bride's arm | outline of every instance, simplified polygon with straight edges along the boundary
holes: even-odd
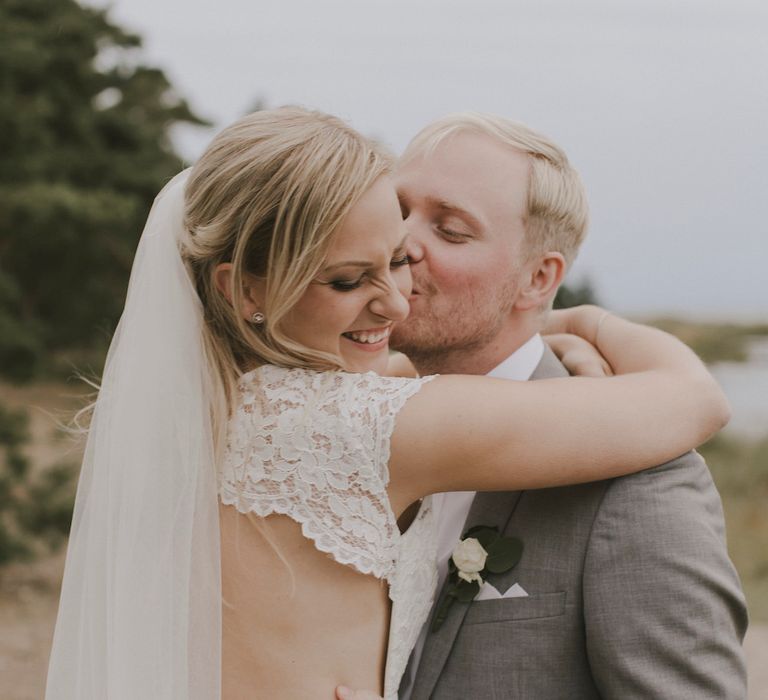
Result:
[[[700,360],[684,344],[666,333],[610,316],[597,307],[582,307],[555,315],[556,331],[574,332],[592,342],[619,376],[604,378],[568,378],[523,382],[468,376],[441,376],[425,385],[401,410],[392,439],[389,494],[397,511],[418,497],[434,492],[458,490],[505,490],[546,487],[614,477],[663,463],[702,443],[728,422],[729,408],[725,397]]]
[[[378,694],[372,691],[367,691],[353,690],[344,686],[338,686],[336,689],[336,700],[384,700]]]

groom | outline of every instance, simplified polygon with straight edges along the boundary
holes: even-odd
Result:
[[[748,622],[740,583],[727,554],[720,499],[704,461],[694,452],[645,472],[598,483],[525,492],[439,494],[435,498],[440,524],[441,596],[449,557],[464,531],[475,525],[490,525],[523,541],[522,560],[509,572],[488,577],[491,588],[470,604],[456,602],[437,632],[424,629],[401,686],[400,700],[482,700],[493,698],[536,700],[615,698],[621,700],[658,698],[745,699],[746,675],[741,643]],[[484,374],[518,380],[560,376],[567,373],[538,334],[555,293],[585,234],[588,208],[581,183],[562,150],[535,131],[492,115],[463,114],[445,118],[425,128],[407,148],[395,177],[407,226],[414,286],[409,320],[397,329],[391,344],[409,356],[420,373]]]

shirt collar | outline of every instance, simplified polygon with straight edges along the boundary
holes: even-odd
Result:
[[[545,346],[540,334],[536,334],[487,374],[488,377],[502,378],[514,380],[528,380],[538,365],[542,358]]]

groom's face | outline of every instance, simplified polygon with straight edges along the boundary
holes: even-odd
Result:
[[[396,171],[395,182],[409,235],[408,250],[413,278],[413,292],[410,298],[411,314],[393,333],[392,346],[410,355],[472,350],[492,342],[511,321],[525,256],[524,231],[529,164],[525,155],[478,134],[460,133],[447,138],[433,151],[406,159]]]

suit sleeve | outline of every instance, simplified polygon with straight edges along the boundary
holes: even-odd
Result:
[[[705,463],[697,453],[691,452],[665,465],[614,481],[606,492],[594,523],[585,560],[583,588],[587,654],[595,682],[603,698],[621,700],[657,698],[742,699],[746,698],[746,665],[741,644],[747,625],[746,608],[738,577],[727,554],[721,502]]]

